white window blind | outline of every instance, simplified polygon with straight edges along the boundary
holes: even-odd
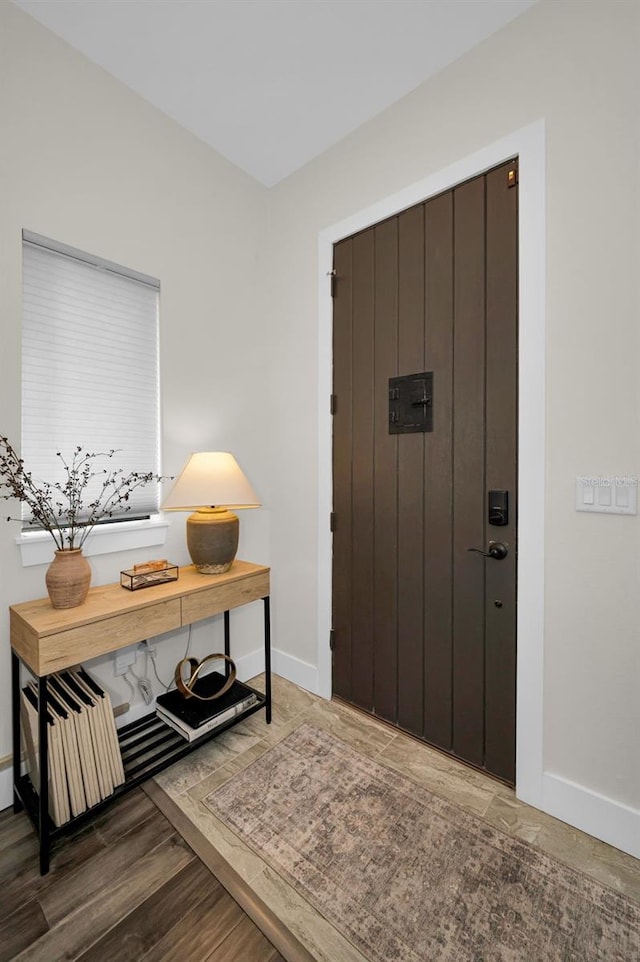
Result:
[[[22,458],[34,478],[55,482],[65,479],[56,451],[70,459],[78,445],[92,452],[118,451],[113,458],[96,461],[97,468],[159,473],[159,282],[29,233],[23,232],[22,418]],[[134,490],[123,520],[148,516],[158,511],[159,498],[158,485],[153,483]],[[89,489],[85,501],[92,500]]]

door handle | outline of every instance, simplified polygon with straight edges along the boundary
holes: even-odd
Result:
[[[495,541],[497,542],[490,542],[488,551],[482,550],[484,549],[472,547],[466,550],[470,552],[476,552],[480,554],[484,557],[496,560],[503,560],[508,554],[508,546],[504,543]]]

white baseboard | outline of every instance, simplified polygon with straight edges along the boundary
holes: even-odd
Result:
[[[271,654],[271,665],[273,673],[277,674],[304,689],[315,694],[319,693],[318,668],[278,649],[273,648]],[[264,651],[261,647],[254,651],[236,660],[237,673],[240,680],[245,681],[263,672],[264,668]]]
[[[274,649],[272,653],[272,668],[275,673],[304,689],[315,694],[320,694],[318,670],[316,666],[301,660],[287,653]]]
[[[640,859],[640,811],[611,799],[549,772],[543,774],[543,802],[542,807],[545,812],[635,857]]]
[[[10,764],[8,767],[0,771],[0,812],[13,805],[13,771]]]
[[[260,674],[264,671],[264,648],[259,648],[254,651],[235,659],[237,672],[237,676],[240,681],[246,681]],[[273,658],[273,649],[272,651],[272,660]]]

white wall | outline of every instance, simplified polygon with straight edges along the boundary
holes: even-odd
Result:
[[[161,278],[164,470],[174,473],[191,449],[211,444],[234,449],[268,508],[243,515],[244,555],[273,564],[273,610],[281,670],[313,683],[316,677],[318,441],[318,234],[324,229],[543,117],[547,136],[547,407],[539,412],[546,422],[546,571],[544,648],[544,807],[605,838],[619,815],[626,825],[622,847],[638,852],[640,793],[639,518],[576,514],[573,501],[576,474],[640,475],[638,364],[639,149],[638,145],[639,7],[633,2],[542,0],[536,7],[269,193],[265,191],[12,7],[0,4],[0,314],[2,326],[0,428],[12,438],[19,437],[20,228],[25,227]],[[44,568],[21,569],[10,524],[0,527],[0,607],[42,594]],[[0,756],[9,751],[7,618],[2,616],[4,642],[0,642]],[[131,557],[110,555],[94,560],[96,581],[111,581]],[[186,562],[181,525],[173,521],[165,553],[178,563]],[[174,661],[175,645],[165,642],[165,667]],[[202,630],[196,639],[201,653],[212,648]]]
[[[280,647],[314,663],[316,640],[306,626],[316,614],[317,399],[318,339],[317,241],[319,232],[541,118],[546,126],[547,409],[539,412],[546,421],[546,565],[543,710],[544,744],[540,791],[543,807],[640,855],[640,665],[639,518],[578,514],[573,510],[577,474],[639,475],[638,328],[639,181],[638,116],[640,13],[638,3],[544,1],[271,192],[270,200],[271,276],[275,294],[271,325],[282,352],[272,372],[274,447],[280,451],[284,474],[299,480],[272,493],[275,538],[271,549],[276,597],[288,601],[279,636]],[[296,423],[288,416],[290,395],[298,399]]]
[[[26,228],[161,279],[161,345],[163,472],[176,475],[192,450],[226,448],[234,452],[266,504],[264,509],[242,513],[240,554],[260,562],[269,563],[270,416],[261,399],[267,386],[264,356],[268,333],[262,321],[262,296],[256,280],[263,245],[264,208],[267,191],[7,2],[0,6],[0,432],[20,444],[20,402],[21,230]],[[17,525],[5,523],[3,509],[0,538],[0,758],[10,753],[8,605],[44,595],[44,565],[23,568],[16,543]],[[184,534],[185,514],[172,515],[166,546],[91,557],[94,585],[118,580],[120,570],[143,558],[165,556],[180,564],[188,563]],[[242,657],[262,644],[262,615],[260,603],[231,617],[234,652]],[[158,642],[159,673],[168,682],[187,642],[183,633]],[[194,651],[201,655],[220,648],[219,619],[194,628]],[[125,683],[115,677],[107,658],[96,669],[122,703],[131,697]],[[5,770],[0,808],[9,803],[8,774]]]

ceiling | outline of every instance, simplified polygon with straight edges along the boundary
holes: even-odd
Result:
[[[533,5],[536,0],[12,0],[23,10],[246,172],[270,188]]]

